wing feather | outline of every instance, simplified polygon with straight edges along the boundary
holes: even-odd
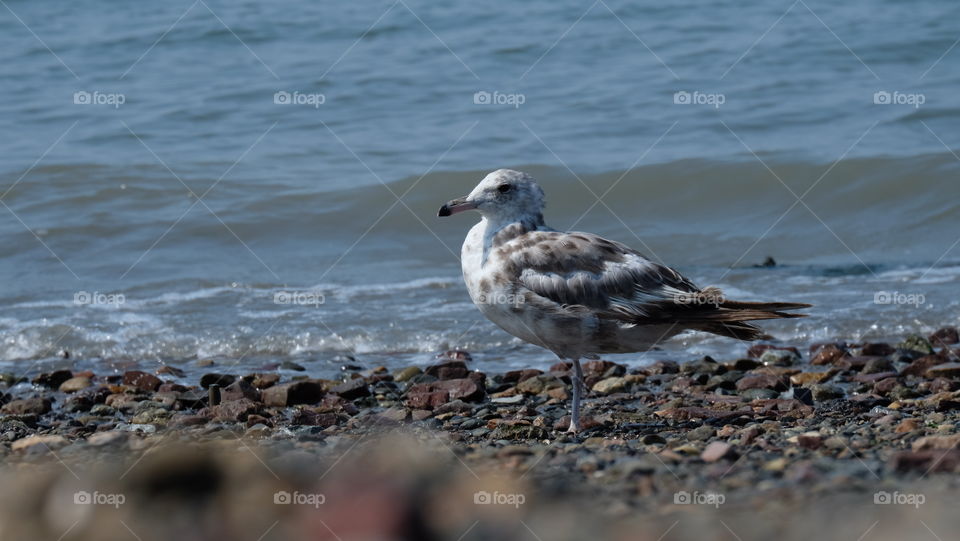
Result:
[[[498,277],[509,281],[543,308],[561,315],[590,314],[603,321],[622,327],[663,324],[706,331],[745,340],[753,340],[763,336],[761,330],[744,322],[755,320],[804,317],[784,311],[809,307],[809,304],[776,302],[770,303],[727,301],[719,289],[712,287],[702,289],[673,269],[651,261],[626,245],[587,233],[534,230],[524,232],[502,243],[495,251],[505,273]]]
[[[665,301],[673,305],[678,297],[695,295],[701,291],[698,287],[674,270],[651,261],[638,252],[622,244],[588,233],[531,231],[506,243],[501,247],[502,253],[511,263],[510,267],[518,271],[515,278],[520,285],[539,295],[562,305],[579,305],[593,309],[598,315],[618,319],[634,319],[655,316]]]

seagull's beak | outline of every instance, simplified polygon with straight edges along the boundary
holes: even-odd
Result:
[[[468,210],[476,209],[476,205],[474,203],[466,201],[466,197],[455,199],[448,202],[441,207],[438,212],[438,217],[444,217],[453,215]]]

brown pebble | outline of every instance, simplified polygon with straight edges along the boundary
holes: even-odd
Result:
[[[701,459],[706,462],[714,462],[725,459],[730,460],[736,460],[739,456],[732,445],[728,443],[719,441],[714,441],[707,445],[707,446],[700,455]]]
[[[894,433],[901,434],[911,432],[916,430],[920,428],[921,424],[919,420],[914,418],[910,418],[902,420],[895,428]]]

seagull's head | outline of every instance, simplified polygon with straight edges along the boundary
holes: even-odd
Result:
[[[545,193],[530,175],[515,170],[501,169],[488,174],[468,196],[449,201],[439,209],[438,216],[445,217],[469,210],[477,210],[486,218],[497,222],[532,221],[542,224],[542,212],[545,205]]]

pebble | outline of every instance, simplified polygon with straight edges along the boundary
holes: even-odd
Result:
[[[921,423],[918,419],[914,418],[909,418],[902,421],[894,428],[894,432],[898,434],[902,434],[915,431],[922,427]]]
[[[662,436],[658,434],[646,434],[641,439],[641,443],[648,445],[659,445],[666,444],[667,440]]]
[[[162,380],[156,376],[142,371],[128,371],[123,374],[122,379],[123,384],[133,387],[137,390],[151,392],[156,390],[162,384]]]
[[[895,347],[898,349],[918,352],[923,355],[927,355],[935,352],[930,342],[925,338],[918,335],[911,335]]]
[[[960,377],[960,362],[950,362],[936,365],[929,368],[926,372],[927,377],[934,378],[938,377],[951,378],[956,378]]]
[[[929,342],[935,345],[941,346],[957,344],[960,343],[960,333],[956,327],[946,327],[937,330],[928,337]]]
[[[592,388],[592,390],[597,393],[605,395],[625,391],[627,387],[628,381],[625,377],[611,377],[598,381]]]
[[[90,435],[87,439],[87,443],[94,446],[101,446],[114,445],[126,442],[129,436],[124,432],[113,430],[100,432]]]
[[[719,441],[709,443],[699,457],[706,462],[714,462],[725,459],[730,460],[736,460],[739,456],[732,445],[728,443]]]
[[[446,360],[446,361],[433,365],[427,367],[424,371],[424,373],[440,380],[449,380],[466,378],[470,372],[466,365],[465,361],[461,360]]]
[[[509,396],[493,398],[490,401],[495,404],[507,405],[516,404],[520,404],[525,401],[525,397],[522,395],[512,395],[514,396]]]
[[[530,368],[493,376],[469,369],[462,355],[445,355],[424,371],[412,365],[389,373],[382,367],[343,375],[348,381],[312,380],[311,375],[269,372],[244,376],[208,373],[199,381],[163,382],[155,376],[132,370],[115,377],[75,372],[57,386],[68,392],[67,380],[87,380],[67,397],[36,387],[9,388],[0,423],[0,450],[13,462],[35,460],[42,447],[19,442],[33,436],[48,437],[68,455],[86,445],[133,454],[166,437],[235,440],[239,430],[272,451],[291,450],[307,455],[311,446],[344,452],[371,430],[395,430],[389,424],[413,422],[401,431],[421,436],[427,429],[436,432],[467,465],[488,466],[481,460],[498,460],[500,469],[523,468],[538,460],[536,477],[564,479],[573,470],[590,474],[576,478],[594,492],[600,483],[612,483],[628,507],[657,505],[656,498],[677,489],[661,464],[669,464],[687,486],[735,492],[744,487],[792,490],[811,479],[827,483],[803,485],[810,493],[854,479],[871,484],[871,478],[853,473],[859,458],[886,481],[895,471],[923,471],[923,466],[950,472],[960,468],[960,451],[953,452],[960,415],[959,363],[948,362],[945,352],[923,355],[923,343],[914,340],[913,349],[896,349],[886,344],[825,344],[811,348],[811,356],[825,366],[815,373],[794,348],[751,348],[750,358],[721,362],[708,358],[685,364],[663,361],[631,369],[605,360],[583,363],[592,391],[585,405],[584,434],[567,435],[570,389],[568,363],[558,363],[548,372]],[[220,404],[209,407],[203,387],[223,383]],[[736,475],[722,476],[734,460],[739,460]],[[13,447],[37,451],[11,454]],[[946,456],[942,465],[931,452]]]
[[[777,458],[767,462],[763,464],[763,469],[771,472],[782,472],[786,469],[789,464],[788,459],[784,458]]]
[[[957,448],[960,443],[960,433],[947,436],[927,436],[920,438],[913,442],[912,449],[915,451],[931,449],[950,450]]]
[[[325,393],[322,385],[316,382],[310,381],[298,381],[289,383],[274,385],[261,391],[262,402],[267,406],[282,407],[292,406],[300,404],[315,404],[321,401]]]
[[[13,442],[10,448],[14,451],[26,451],[38,446],[47,451],[54,451],[65,446],[69,443],[67,439],[59,435],[32,435]]]
[[[550,389],[555,388],[565,387],[565,383],[555,376],[551,374],[545,374],[528,378],[518,383],[516,389],[521,392],[534,395],[542,393]]]
[[[843,398],[845,393],[842,388],[834,385],[824,384],[816,384],[809,387],[814,401],[817,402],[821,402],[833,399]]]
[[[823,436],[818,432],[807,432],[797,436],[796,439],[797,443],[803,448],[813,450],[819,449],[823,443]]]
[[[116,430],[132,432],[140,432],[149,434],[157,432],[157,426],[149,424],[118,423],[115,428]]]
[[[42,415],[50,411],[52,407],[50,399],[35,397],[11,401],[0,408],[0,412],[5,413],[19,415]]]
[[[73,393],[87,388],[93,385],[89,377],[72,377],[59,385],[59,391],[67,393]]]
[[[405,368],[395,371],[393,375],[395,381],[400,382],[405,382],[409,380],[415,376],[421,374],[422,370],[416,366],[410,366]]]
[[[715,436],[717,432],[712,426],[707,425],[703,425],[690,431],[686,434],[688,441],[705,441]]]
[[[156,370],[156,374],[160,375],[164,374],[168,374],[177,377],[182,378],[186,376],[186,373],[181,369],[168,365],[164,365]]]
[[[222,388],[230,385],[236,380],[236,376],[227,374],[211,373],[207,373],[200,377],[200,384],[203,389],[208,389],[210,385],[217,384]]]
[[[103,404],[98,404],[91,407],[90,413],[94,415],[105,416],[111,416],[116,414],[117,410],[109,405]]]
[[[739,393],[739,395],[748,400],[769,399],[777,398],[780,394],[776,390],[761,388],[751,388]]]
[[[801,360],[799,353],[793,350],[787,349],[768,349],[760,357],[760,362],[769,366],[791,366]]]
[[[340,384],[335,386],[330,389],[330,392],[338,395],[347,400],[351,400],[371,395],[370,389],[366,381],[360,377]]]

